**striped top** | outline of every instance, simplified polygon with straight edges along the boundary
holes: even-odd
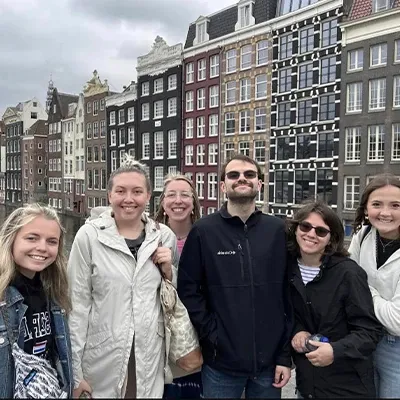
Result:
[[[298,259],[298,264],[302,278],[303,282],[305,285],[312,281],[318,274],[320,271],[320,267],[311,267],[301,264],[299,260]]]

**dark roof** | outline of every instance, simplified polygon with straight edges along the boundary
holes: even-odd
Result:
[[[348,17],[347,20],[356,20],[361,18],[366,17],[372,14],[372,1],[370,0],[354,0]],[[400,7],[400,0],[391,0],[391,3],[390,8],[395,8]]]
[[[207,30],[210,40],[216,39],[235,32],[235,26],[238,20],[238,6],[236,3],[235,5],[214,14],[208,17],[209,19]],[[277,0],[254,0],[253,13],[256,25],[274,18],[276,12]],[[189,27],[184,48],[186,49],[192,47],[196,34],[196,23],[192,23]]]
[[[46,135],[46,121],[42,120],[38,120],[30,127],[27,133],[27,135]]]
[[[69,104],[74,103],[78,103],[79,97],[80,96],[63,93],[57,92],[58,99],[60,106],[63,119],[67,118],[68,116],[68,108]]]

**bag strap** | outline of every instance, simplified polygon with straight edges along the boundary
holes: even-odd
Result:
[[[372,225],[370,224],[368,224],[362,235],[360,243],[360,248],[364,240],[367,235],[371,230],[372,229]]]
[[[161,275],[164,280],[166,280],[166,277],[161,268],[159,264],[155,264],[157,268],[158,268]],[[155,223],[156,228],[159,232],[161,230],[160,225],[158,221],[154,221]],[[162,243],[161,238],[158,243],[158,247],[162,247]]]
[[[6,327],[7,331],[8,338],[11,346],[10,347],[11,350],[12,346],[16,340],[16,338],[11,327],[9,316],[7,308],[7,305],[4,301],[4,306],[3,303],[0,307],[0,310]]]

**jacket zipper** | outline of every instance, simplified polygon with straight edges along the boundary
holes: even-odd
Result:
[[[248,251],[249,270],[250,280],[250,284],[252,303],[252,319],[253,347],[253,361],[254,375],[258,374],[257,373],[257,356],[256,347],[255,324],[255,309],[254,305],[255,301],[254,297],[254,282],[252,266],[250,248],[248,236],[248,228],[246,224],[244,226],[244,231],[246,243],[247,253]]]
[[[244,262],[243,257],[244,259],[244,253],[241,245],[239,241],[238,247],[240,260],[241,274],[242,280],[244,280]]]

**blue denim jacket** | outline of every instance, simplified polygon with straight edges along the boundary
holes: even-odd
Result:
[[[58,369],[64,380],[64,387],[68,392],[68,397],[72,398],[72,386],[73,382],[72,371],[72,367],[71,348],[69,331],[65,311],[55,304],[50,302],[53,332],[56,347],[59,359]],[[14,389],[14,363],[12,358],[8,336],[2,313],[0,313],[0,398],[12,398]],[[8,307],[8,315],[15,337],[18,337],[18,344],[23,349],[24,337],[24,332],[21,323],[26,310],[27,306],[23,304],[23,298],[17,289],[11,285],[6,289],[5,296],[5,301],[0,303],[0,307]]]

